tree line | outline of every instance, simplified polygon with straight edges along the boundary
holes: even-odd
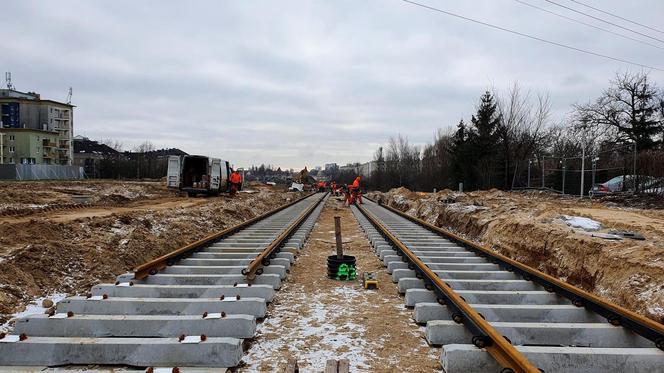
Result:
[[[386,146],[378,149],[374,156],[375,170],[366,182],[369,188],[383,190],[401,186],[414,190],[427,190],[449,188],[456,189],[461,182],[466,190],[497,188],[505,190],[530,183],[524,180],[526,167],[534,173],[544,170],[559,170],[546,178],[546,182],[559,187],[565,184],[564,171],[580,166],[581,154],[585,153],[586,170],[600,158],[604,168],[622,174],[632,174],[632,162],[637,165],[637,174],[647,175],[664,178],[664,164],[660,162],[664,153],[664,91],[654,83],[646,72],[626,72],[617,74],[597,98],[586,103],[573,105],[570,115],[560,122],[553,121],[549,94],[533,94],[514,84],[505,95],[487,90],[480,96],[475,111],[468,120],[462,119],[456,125],[438,131],[432,142],[419,146],[412,144],[406,136],[400,135],[390,138]],[[584,181],[586,191],[591,187],[589,179]],[[573,177],[579,178],[580,172],[576,172]]]

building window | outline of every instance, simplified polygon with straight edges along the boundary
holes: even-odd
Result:
[[[40,150],[40,147],[37,147],[36,149],[36,153],[39,154]]]
[[[15,135],[9,135],[9,141],[14,141],[15,139]]]
[[[14,163],[14,158],[12,157],[9,158],[9,163]]]
[[[14,146],[10,146],[9,148],[9,152],[15,152],[15,147]]]

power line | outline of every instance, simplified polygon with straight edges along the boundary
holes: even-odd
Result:
[[[573,0],[569,0],[571,1],[578,4],[591,9],[617,18],[640,26],[651,30],[654,31],[664,34],[664,31],[654,28],[626,18],[594,7],[579,1]]]
[[[606,20],[578,10],[572,8],[555,2],[550,0],[544,0],[547,2],[571,11],[585,16],[614,26],[631,32],[651,39],[664,43],[664,40],[648,35],[632,29],[628,28]]]
[[[563,48],[611,60],[645,68],[664,72],[664,68],[659,68],[639,63],[614,57],[591,51],[560,43],[548,40],[535,36],[516,31],[474,19],[423,4],[409,0],[401,0],[401,1],[433,11],[441,13],[495,29],[521,36],[527,38]]]
[[[591,24],[566,16],[532,4],[519,0],[515,0],[516,2],[547,13],[578,23],[583,25],[603,31],[620,37],[634,41],[656,48],[664,50],[664,47],[659,46],[654,44],[622,34]]]

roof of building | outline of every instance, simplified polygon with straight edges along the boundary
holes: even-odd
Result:
[[[124,152],[125,155],[130,158],[135,157],[139,155],[144,155],[160,157],[165,157],[173,155],[181,156],[185,155],[189,155],[189,154],[177,148],[170,148],[164,149],[154,150],[146,152]]]
[[[76,107],[73,105],[53,100],[45,99],[41,99],[40,95],[36,93],[32,92],[27,92],[27,93],[14,90],[4,89],[0,89],[0,100],[15,101],[27,102],[34,103],[51,103],[71,107]]]
[[[82,137],[74,138],[74,154],[93,154],[108,155],[119,154],[118,151],[105,144],[100,144],[99,142],[95,141]]]

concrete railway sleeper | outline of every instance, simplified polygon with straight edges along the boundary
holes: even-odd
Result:
[[[239,365],[244,354],[242,339],[252,338],[256,330],[256,320],[265,317],[267,306],[280,286],[318,218],[328,195],[318,193],[306,196],[261,216],[206,238],[138,267],[134,272],[118,276],[116,283],[95,285],[87,296],[73,296],[60,301],[49,314],[29,316],[18,320],[11,335],[0,335],[0,371],[38,370],[44,367],[68,365],[67,371],[76,370],[79,364],[81,370],[88,371],[87,365],[142,367],[177,368],[181,371],[220,371]]]
[[[664,372],[663,326],[524,265],[502,256],[444,230],[390,208],[367,200],[364,205],[351,207],[378,255],[405,297],[406,306],[414,308],[413,318],[417,323],[426,324],[426,338],[431,346],[442,346],[441,363],[446,373],[467,372]]]

